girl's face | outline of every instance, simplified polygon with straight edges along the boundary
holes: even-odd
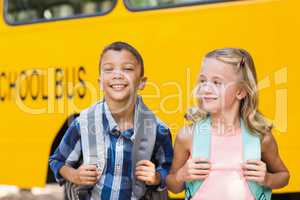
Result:
[[[230,110],[235,105],[244,97],[242,89],[239,85],[239,80],[240,82],[242,76],[240,72],[236,72],[233,66],[220,61],[214,58],[208,58],[204,60],[199,78],[197,94],[201,101],[201,108],[210,113],[219,113]]]

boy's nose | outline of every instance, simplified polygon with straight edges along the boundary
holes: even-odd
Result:
[[[122,78],[123,76],[123,74],[121,70],[117,69],[113,71],[113,78]]]

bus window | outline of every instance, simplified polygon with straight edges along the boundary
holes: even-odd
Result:
[[[194,4],[203,4],[220,2],[237,1],[235,0],[125,0],[126,5],[128,9],[136,11],[139,10],[143,10],[161,8],[172,7],[189,5]]]
[[[12,24],[22,24],[60,19],[78,17],[90,16],[95,15],[104,14],[108,12],[112,9],[114,5],[116,0],[5,0],[5,16],[7,23]]]

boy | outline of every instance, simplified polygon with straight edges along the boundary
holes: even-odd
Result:
[[[134,142],[138,135],[135,126],[137,108],[145,108],[141,99],[136,92],[143,89],[147,80],[144,76],[144,66],[142,57],[136,49],[127,43],[121,42],[115,42],[106,47],[101,54],[100,63],[100,84],[105,96],[102,102],[98,103],[101,112],[103,132],[103,137],[102,141],[105,147],[105,166],[101,172],[98,171],[96,165],[90,164],[83,164],[78,167],[78,163],[83,155],[82,142],[82,130],[80,118],[76,118],[70,126],[56,151],[50,158],[49,162],[52,169],[57,180],[61,183],[67,180],[78,185],[94,186],[91,193],[91,199],[96,200],[100,199],[105,200],[114,199],[142,199],[141,195],[137,194],[133,191],[132,182],[135,180],[142,182],[146,185],[147,190],[161,188],[165,188],[165,179],[169,171],[171,165],[173,154],[170,131],[159,119],[155,117],[155,134],[156,134],[153,151],[150,159],[137,161],[136,165],[132,166]]]

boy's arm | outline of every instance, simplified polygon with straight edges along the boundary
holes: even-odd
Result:
[[[79,124],[76,118],[71,124],[64,136],[58,147],[54,153],[54,154],[50,156],[49,161],[50,168],[51,168],[57,181],[61,184],[64,182],[65,178],[70,179],[66,177],[63,177],[60,171],[63,167],[66,169],[66,167],[71,168],[73,168],[79,165],[79,161],[82,153],[81,152],[81,144],[79,128]],[[67,173],[65,174],[69,174],[71,173]],[[71,169],[68,170],[71,171]]]
[[[67,180],[78,185],[95,185],[97,181],[100,177],[100,174],[99,174],[95,165],[82,165],[77,169],[73,169],[75,168],[65,165],[60,168],[59,173]]]
[[[156,165],[156,171],[159,175],[160,181],[159,187],[162,188],[166,187],[166,178],[169,173],[171,166],[173,158],[173,149],[171,135],[170,130],[161,125],[158,125],[157,130],[157,135],[153,158]]]
[[[135,174],[138,180],[143,181],[149,186],[155,189],[158,187],[163,190],[166,187],[165,180],[169,172],[171,165],[173,157],[173,151],[171,139],[171,135],[169,129],[161,125],[158,125],[156,139],[152,157],[151,161],[147,160],[142,160],[137,163],[135,171]]]

